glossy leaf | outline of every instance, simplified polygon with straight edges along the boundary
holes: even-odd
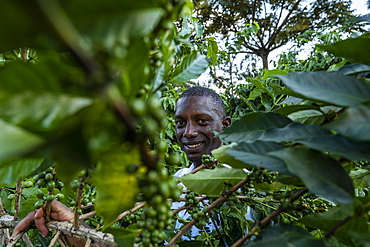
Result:
[[[246,174],[243,170],[235,169],[231,169],[224,167],[217,167],[214,169],[205,169],[201,170],[194,174],[188,174],[182,177],[178,178],[188,189],[196,193],[201,194],[205,194],[209,196],[219,196],[225,187],[225,183],[232,184],[230,185],[235,185],[239,182],[246,178]]]
[[[370,115],[370,102],[366,102],[368,103],[361,104],[357,106],[349,108],[342,114],[341,114],[339,118],[329,123],[324,125],[325,128],[331,129],[337,131],[344,136],[358,140],[363,141],[370,141],[370,121],[369,123]]]
[[[322,49],[323,49],[336,56],[343,57],[347,59],[353,63],[361,63],[365,64],[370,65],[370,59],[368,55],[370,48],[370,39],[366,36],[362,36],[355,38],[351,38],[337,42],[333,44],[325,45],[317,45]]]
[[[272,76],[281,75],[287,75],[288,73],[288,72],[283,70],[277,69],[274,69],[266,71],[261,79],[262,80],[264,80]]]
[[[63,122],[83,109],[91,105],[92,101],[91,98],[74,96],[65,94],[58,94],[26,91],[25,92],[14,95],[5,102],[0,105],[0,116],[6,121],[26,128],[35,132],[41,132],[55,130],[62,127]]]
[[[319,247],[327,247],[326,243],[322,240],[316,239],[312,237],[309,233],[305,231],[300,227],[286,224],[276,224],[262,231],[261,234],[263,236],[261,240],[252,241],[247,244],[248,246],[257,247],[272,247],[270,246],[279,247],[287,247],[285,246],[294,247],[310,247],[314,246]]]
[[[283,161],[273,156],[268,155],[268,153],[279,150],[285,148],[283,145],[270,142],[266,142],[256,141],[252,143],[247,143],[243,142],[236,145],[232,145],[229,149],[225,150],[224,153],[230,156],[234,159],[243,162],[243,163],[257,167],[263,167],[273,171],[276,171],[287,174],[291,174],[290,173]],[[237,168],[244,168],[247,166],[239,167],[235,167],[233,163],[230,163],[231,166]]]
[[[139,153],[137,149],[128,144],[121,150],[112,150],[102,155],[100,161],[97,165],[96,171],[94,173],[92,179],[93,184],[97,187],[98,191],[95,203],[95,209],[98,215],[102,217],[104,221],[104,228],[106,228],[111,222],[115,220],[120,213],[133,207],[134,203],[134,197],[138,191],[137,179],[136,178],[137,174],[127,172],[127,167],[134,164],[139,165],[141,164]]]
[[[8,159],[17,157],[21,157],[28,154],[39,147],[44,144],[44,140],[40,137],[26,130],[16,126],[9,124],[0,119],[0,162]]]
[[[181,83],[191,80],[189,79],[194,79],[201,75],[206,69],[208,67],[208,63],[205,56],[198,53],[198,52],[194,51],[193,52],[183,57],[179,65],[173,73],[172,77],[170,80],[171,83]]]
[[[45,159],[43,158],[26,158],[22,159],[18,159],[13,161],[0,164],[0,186],[2,187],[7,186],[21,179],[23,179],[29,176],[36,170],[43,165]]]
[[[245,168],[249,169],[254,167],[242,161],[240,161],[236,159],[232,156],[228,154],[227,153],[226,151],[230,149],[234,146],[238,144],[237,143],[233,143],[229,145],[223,145],[216,149],[212,151],[212,155],[219,161],[223,163],[227,164],[233,167],[234,168],[238,168],[240,169]]]
[[[370,67],[369,65],[359,64],[349,64],[342,67],[337,71],[345,75],[351,75],[359,73],[366,72],[370,71]]]
[[[289,89],[302,95],[309,99],[316,100],[329,103],[340,106],[353,106],[366,101],[370,98],[370,85],[352,77],[345,76],[337,73],[323,72],[300,72],[277,77],[282,79],[284,83]]]
[[[287,106],[276,109],[272,111],[272,112],[284,115],[287,115],[292,113],[301,111],[306,110],[317,110],[319,113],[320,109],[318,106],[312,105],[289,105],[291,106]]]
[[[342,203],[353,203],[354,189],[352,183],[347,173],[341,165],[336,161],[327,156],[326,156],[319,152],[303,148],[288,148],[270,153],[270,154],[283,160],[287,166],[288,170],[295,175],[302,179],[302,180],[309,190],[314,193],[322,196],[325,198]]]
[[[288,118],[282,115],[273,113],[260,113],[253,113],[247,114],[238,120],[232,123],[232,125],[227,128],[221,133],[217,135],[219,137],[223,140],[227,142],[252,142],[259,139],[264,133],[267,129],[276,128],[281,128],[292,122]]]

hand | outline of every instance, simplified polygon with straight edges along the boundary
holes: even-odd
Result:
[[[12,234],[11,239],[15,238],[19,233],[25,230],[34,222],[38,230],[39,230],[43,237],[47,236],[49,232],[46,226],[46,221],[44,216],[45,214],[45,204],[43,207],[37,210],[31,212],[16,225]],[[66,206],[60,202],[56,200],[51,202],[51,219],[59,221],[68,221],[74,219],[74,213]]]

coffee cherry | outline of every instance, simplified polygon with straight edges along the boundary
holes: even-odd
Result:
[[[44,205],[44,201],[42,200],[37,201],[34,205],[35,209],[39,209],[40,208]]]

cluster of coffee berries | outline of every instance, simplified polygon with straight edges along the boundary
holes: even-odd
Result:
[[[64,183],[56,178],[55,170],[52,166],[45,171],[33,177],[34,183],[39,189],[36,192],[36,196],[38,199],[34,205],[35,209],[41,208],[46,202],[50,202],[54,200],[55,199],[59,200],[63,200],[64,198],[64,194],[60,193],[55,194],[54,192],[60,192],[64,187]],[[57,189],[56,191],[54,190]]]
[[[209,164],[214,162],[215,160],[215,158],[211,155],[203,155],[202,158],[202,163],[205,164]]]
[[[278,174],[277,172],[274,172],[266,169],[254,167],[251,170],[248,174],[249,181],[251,181],[245,186],[252,188],[254,187],[254,184],[263,183],[265,182],[269,184],[272,184],[274,179]]]
[[[139,185],[142,190],[142,193],[138,199],[146,200],[147,204],[143,211],[138,222],[138,227],[143,229],[139,245],[146,246],[157,246],[159,242],[163,241],[166,236],[164,230],[171,230],[174,222],[173,214],[170,208],[172,203],[166,199],[171,198],[177,200],[181,194],[181,190],[174,179],[168,175],[168,171],[158,164],[157,170],[149,170],[141,180],[139,180]]]
[[[198,220],[196,224],[196,227],[200,229],[202,229],[207,223],[207,215],[208,207],[204,206],[204,207],[201,205],[194,192],[189,191],[186,195],[185,198],[187,201],[187,205],[190,206],[190,207],[186,209],[189,214],[191,214],[192,218],[193,219]]]

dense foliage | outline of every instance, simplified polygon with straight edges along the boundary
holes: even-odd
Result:
[[[261,76],[247,79],[246,83],[229,87],[224,95],[228,113],[233,116],[234,123],[222,133],[216,133],[226,144],[213,152],[213,157],[203,157],[204,167],[213,165],[214,169],[204,169],[179,179],[187,188],[182,199],[193,220],[185,221],[170,210],[171,202],[180,200],[180,189],[170,175],[181,166],[187,166],[186,158],[175,144],[172,115],[175,108],[175,100],[190,80],[196,78],[205,71],[209,63],[215,64],[219,54],[216,42],[212,39],[201,39],[202,27],[191,14],[192,2],[183,0],[121,1],[111,0],[98,3],[84,0],[59,2],[43,0],[26,2],[0,0],[1,6],[7,9],[0,24],[1,36],[0,47],[2,66],[0,70],[0,152],[1,216],[12,215],[17,220],[32,210],[57,199],[69,206],[93,228],[112,233],[118,246],[131,246],[136,242],[144,247],[166,242],[171,246],[178,243],[182,246],[224,245],[245,246],[365,246],[369,241],[369,200],[370,92],[369,78],[364,78],[370,70],[370,34],[318,46],[311,56],[321,56],[316,63],[302,64],[282,56],[277,69],[261,71]],[[182,221],[186,230],[195,224],[200,229],[215,215],[223,223],[218,231],[204,232],[191,241],[180,241],[184,232],[172,228],[175,221]],[[47,246],[52,238],[42,239],[34,229],[27,231],[34,245]],[[248,208],[252,209],[254,222],[245,218]],[[0,229],[6,238],[8,229]],[[226,169],[220,164],[228,164],[232,168]]]

